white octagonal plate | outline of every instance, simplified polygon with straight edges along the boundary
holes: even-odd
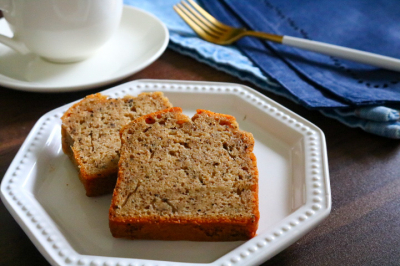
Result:
[[[94,198],[86,197],[76,171],[67,156],[63,154],[61,147],[61,116],[72,104],[65,105],[46,114],[35,125],[10,166],[1,184],[1,198],[10,212],[42,254],[52,265],[89,265],[93,266],[118,265],[154,266],[173,265],[204,265],[215,266],[258,265],[293,243],[323,220],[329,214],[331,207],[331,200],[328,167],[324,135],[320,129],[304,119],[250,88],[239,84],[184,81],[143,80],[127,83],[102,92],[111,97],[120,97],[126,94],[136,95],[145,91],[162,91],[174,105],[182,108],[186,114],[192,116],[196,109],[206,109],[235,116],[241,129],[252,132],[255,138],[255,154],[257,158],[259,173],[260,220],[257,236],[248,241],[220,242],[156,241],[114,239],[111,235],[108,226],[108,211],[111,195]]]

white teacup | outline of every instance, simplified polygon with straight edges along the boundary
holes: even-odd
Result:
[[[89,57],[93,54],[110,39],[113,34],[117,29],[121,19],[123,3],[123,0],[0,0],[0,8],[3,12],[4,16],[14,34],[12,39],[0,34],[0,42],[23,54],[32,53],[36,54],[50,61],[64,63],[80,61]]]

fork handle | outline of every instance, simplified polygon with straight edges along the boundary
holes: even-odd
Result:
[[[283,44],[311,51],[333,56],[358,62],[367,64],[386,69],[396,71],[400,71],[400,60],[390,57],[367,52],[349,48],[339,46],[305,39],[288,36],[283,36],[282,43]]]

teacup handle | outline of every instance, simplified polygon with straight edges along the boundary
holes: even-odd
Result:
[[[11,38],[0,34],[0,43],[1,43],[11,48],[19,53],[24,55],[30,53],[29,49],[25,46],[25,44],[15,39],[16,38]]]
[[[0,43],[4,44],[5,45],[22,54],[26,54],[30,52],[28,48],[25,45],[25,44],[15,38],[16,37],[11,38],[0,34]],[[6,13],[11,12],[12,6],[12,1],[10,0],[0,0],[0,10],[1,10]]]

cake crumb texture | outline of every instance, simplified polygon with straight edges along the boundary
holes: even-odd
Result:
[[[87,196],[96,196],[108,193],[112,193],[115,185],[118,171],[119,151],[121,146],[119,132],[124,125],[137,118],[146,114],[172,107],[168,99],[160,92],[153,93],[142,93],[136,97],[128,95],[122,98],[113,99],[99,93],[88,96],[68,109],[62,117],[62,145],[63,151],[67,154],[77,167],[79,172],[79,176],[85,188]]]
[[[255,157],[253,153],[254,139],[251,133],[240,130],[234,117],[199,109],[192,119],[183,114],[179,107],[175,107],[138,118],[127,125],[121,131],[121,139],[122,143],[117,184],[114,191],[109,213],[110,230],[114,237],[136,239],[215,241],[228,241],[249,239],[255,235],[259,221],[258,198],[258,172]]]

